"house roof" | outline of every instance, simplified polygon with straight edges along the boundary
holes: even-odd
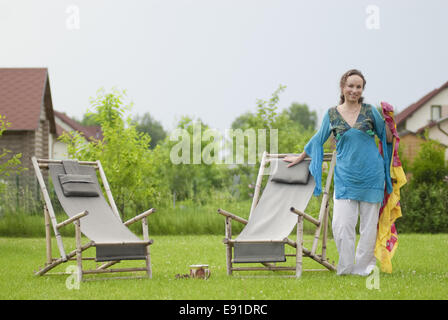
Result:
[[[7,130],[18,130],[33,131],[38,129],[39,125],[41,110],[43,104],[46,108],[46,115],[50,122],[50,130],[52,133],[56,132],[49,81],[48,72],[47,68],[0,68],[0,114],[4,115],[6,119],[12,125]]]
[[[448,87],[448,81],[439,88],[435,89],[428,93],[416,102],[412,104],[405,109],[403,111],[396,115],[395,119],[397,124],[398,124],[410,116],[427,102],[432,98]]]
[[[84,126],[80,124],[76,121],[71,118],[64,113],[55,110],[54,112],[55,116],[65,123],[75,131],[82,133],[86,139],[91,140],[93,139],[102,140],[103,136],[102,133],[101,126]],[[66,131],[60,126],[56,124],[56,132],[59,137],[62,133]]]

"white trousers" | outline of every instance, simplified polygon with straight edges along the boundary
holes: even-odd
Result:
[[[370,274],[376,264],[376,260],[374,253],[377,231],[377,226],[379,215],[380,203],[372,203],[354,200],[338,199],[334,199],[334,203],[332,225],[333,235],[339,255],[339,260],[337,270],[337,275],[348,274],[355,274],[365,276]],[[360,217],[360,237],[355,255],[356,231],[356,227],[358,219],[358,213]]]

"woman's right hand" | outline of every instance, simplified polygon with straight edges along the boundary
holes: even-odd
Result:
[[[298,156],[287,156],[283,158],[283,161],[287,162],[291,162],[287,165],[288,168],[293,166],[299,163],[305,158],[305,154],[303,153]]]

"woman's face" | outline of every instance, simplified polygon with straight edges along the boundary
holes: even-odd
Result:
[[[356,75],[352,75],[347,78],[347,79],[343,88],[342,89],[342,93],[345,97],[345,101],[349,102],[356,103],[358,102],[362,95],[363,89],[363,80],[360,76]]]

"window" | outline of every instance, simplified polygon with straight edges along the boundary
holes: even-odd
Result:
[[[431,108],[431,119],[432,121],[436,121],[440,119],[441,117],[441,106],[439,105],[432,105]]]

